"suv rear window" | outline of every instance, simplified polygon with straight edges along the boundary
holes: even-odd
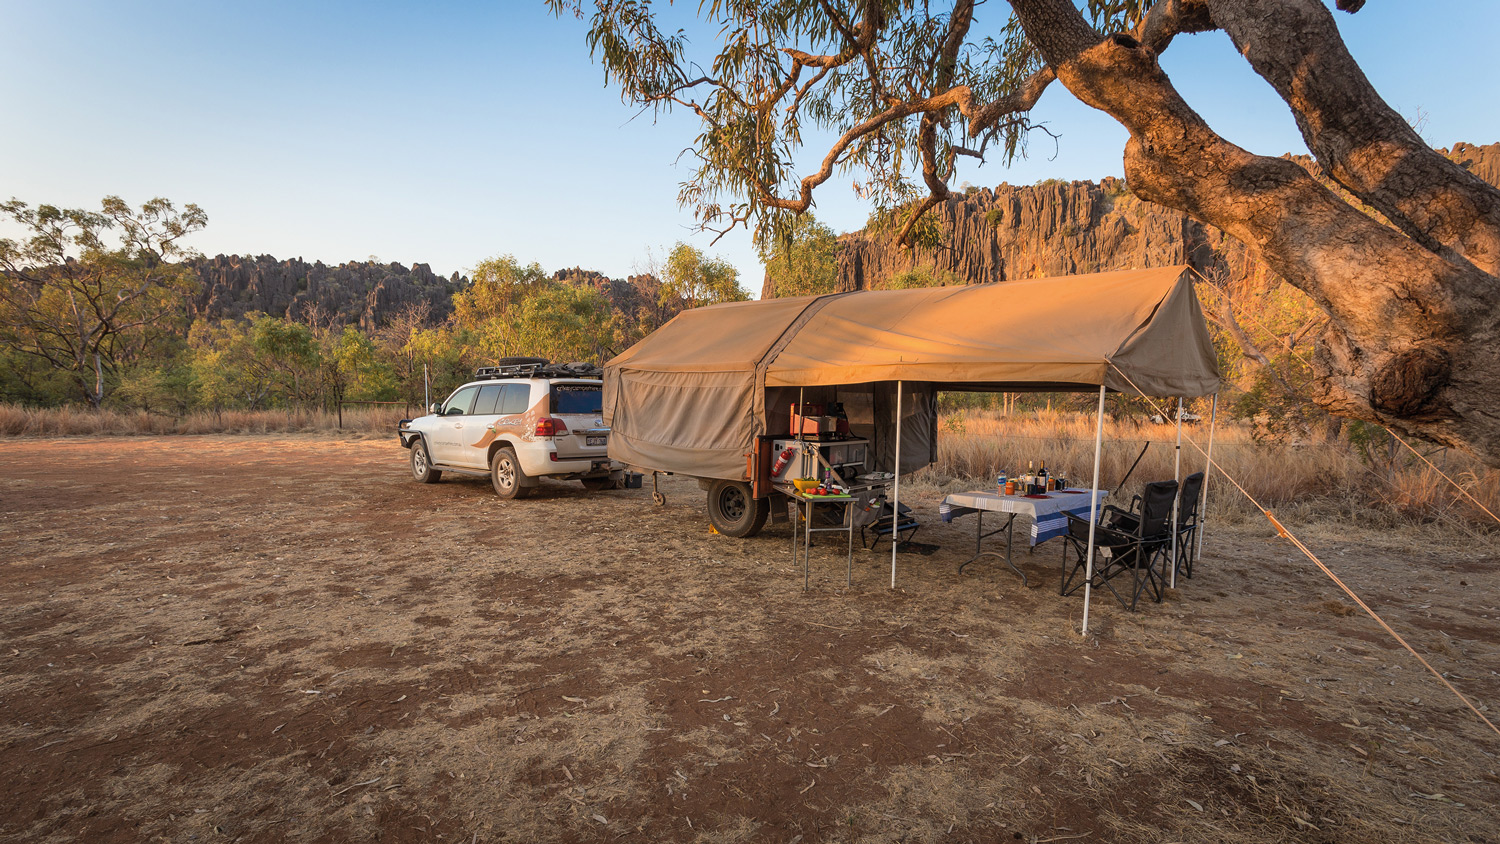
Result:
[[[592,384],[553,384],[551,391],[551,414],[562,414],[596,415],[602,413],[602,385]]]

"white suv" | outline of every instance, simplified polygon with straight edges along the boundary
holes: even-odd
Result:
[[[412,476],[421,483],[436,483],[444,472],[489,476],[498,495],[507,499],[526,497],[537,485],[537,478],[578,479],[591,491],[619,487],[624,468],[607,457],[608,430],[602,420],[602,385],[597,368],[584,364],[552,364],[535,358],[502,360],[498,366],[478,369],[474,380],[458,388],[442,404],[432,404],[429,415],[399,422],[398,433],[402,446],[409,449]]]

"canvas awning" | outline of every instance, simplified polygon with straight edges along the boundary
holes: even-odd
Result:
[[[1186,266],[953,287],[859,292],[718,305],[684,312],[605,365],[604,421],[611,426],[610,455],[631,465],[713,478],[745,478],[745,455],[758,435],[777,433],[766,411],[768,390],[892,382],[919,383],[943,390],[970,389],[1003,391],[1098,389],[1161,396],[1204,396],[1218,389],[1216,355]]]

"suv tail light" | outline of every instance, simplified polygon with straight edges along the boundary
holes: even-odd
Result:
[[[546,416],[538,421],[534,432],[535,436],[545,436],[547,437],[567,434],[568,430],[566,425],[563,420]]]

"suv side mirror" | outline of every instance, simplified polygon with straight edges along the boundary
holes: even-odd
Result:
[[[442,415],[443,409],[441,403],[432,403],[428,409],[430,414],[435,415]]]

